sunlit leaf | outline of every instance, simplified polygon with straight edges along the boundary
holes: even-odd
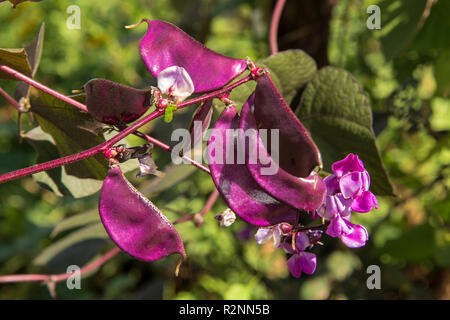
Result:
[[[303,124],[308,128],[322,155],[325,170],[331,173],[331,164],[346,157],[350,153],[357,154],[363,162],[371,177],[371,187],[374,193],[382,195],[392,195],[393,191],[388,174],[381,159],[376,143],[372,127],[372,113],[367,96],[358,82],[347,71],[333,67],[323,67],[306,87],[303,93],[300,105],[296,112]]]

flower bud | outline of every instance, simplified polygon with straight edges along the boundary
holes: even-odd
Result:
[[[220,213],[216,214],[214,218],[219,221],[221,227],[228,227],[232,225],[236,219],[236,216],[234,212],[229,208],[224,211]]]

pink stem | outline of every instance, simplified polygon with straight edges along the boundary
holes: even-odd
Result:
[[[134,132],[135,135],[152,143],[169,152],[172,152],[172,147],[146,134],[145,134],[138,131]],[[210,174],[210,170],[209,168],[185,155],[184,154],[181,158],[186,160],[193,165],[197,167],[207,173]]]
[[[278,53],[278,46],[277,41],[278,29],[279,23],[281,16],[286,0],[278,0],[275,6],[271,21],[269,38],[271,54],[275,54]]]
[[[68,103],[74,106],[83,111],[88,112],[87,107],[83,104],[52,89],[40,83],[21,73],[14,69],[4,65],[0,65],[0,69],[6,72],[20,80],[21,80],[45,92],[54,96],[59,99]]]
[[[226,87],[214,92],[192,99],[188,100],[177,105],[179,110],[187,106],[194,104],[213,98],[223,95],[225,93],[229,92],[233,89],[253,79],[251,75],[248,75],[240,80]]]
[[[16,110],[17,108],[17,111],[21,112],[21,108],[20,106],[15,99],[14,99],[5,91],[0,87],[0,93]]]
[[[122,131],[109,140],[99,145],[79,153],[43,163],[26,168],[0,175],[0,183],[2,183],[39,172],[44,171],[74,162],[79,161],[103,152],[133,132],[150,121],[160,116],[164,113],[164,110],[156,110],[134,123],[133,125]]]
[[[34,281],[43,282],[54,282],[54,283],[66,280],[73,274],[69,273],[63,273],[55,275],[31,274],[13,275],[0,276],[0,283],[26,282],[36,282]],[[120,248],[115,247],[104,255],[90,264],[80,269],[80,274],[83,274],[93,270],[101,266],[120,252]]]
[[[213,192],[210,195],[204,207],[200,213],[203,217],[207,212],[209,212],[215,203],[218,198],[219,194],[219,191],[215,188]]]
[[[150,121],[164,114],[164,109],[158,109],[135,122],[135,123],[119,133],[111,139],[97,146],[79,153],[54,160],[39,164],[26,168],[0,175],[0,183],[2,183],[39,172],[44,171],[74,162],[79,161],[103,152],[112,146]],[[205,95],[200,97],[189,100],[178,105],[178,109],[180,109],[221,95],[230,91],[240,85],[253,79],[250,75],[222,89]],[[51,92],[56,93],[55,98],[65,97],[61,100],[71,103],[70,100],[80,104],[83,108],[87,108],[82,104],[40,84],[31,79],[30,80],[39,85],[39,88],[46,88],[45,92],[52,94]],[[187,157],[182,157],[194,164],[198,164],[201,169],[205,171],[210,169],[202,165]],[[11,68],[4,66],[0,66],[0,69],[5,68],[12,70]],[[13,71],[16,76],[21,73]],[[164,146],[162,142],[157,145]],[[156,139],[151,140],[156,141]]]

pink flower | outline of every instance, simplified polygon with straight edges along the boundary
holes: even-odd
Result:
[[[293,254],[288,260],[287,265],[289,270],[292,275],[297,278],[301,277],[302,272],[308,274],[313,274],[315,271],[317,262],[315,254],[308,252],[304,252],[307,248],[313,246],[307,234],[303,232],[298,232],[295,237],[295,249],[293,248],[291,243],[286,242],[281,245],[287,253]]]

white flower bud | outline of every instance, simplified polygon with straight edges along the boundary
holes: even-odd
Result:
[[[159,73],[157,78],[158,86],[161,92],[175,98],[177,103],[182,101],[191,95],[194,91],[194,85],[191,78],[187,72],[183,67],[176,66],[172,66],[165,69]]]

